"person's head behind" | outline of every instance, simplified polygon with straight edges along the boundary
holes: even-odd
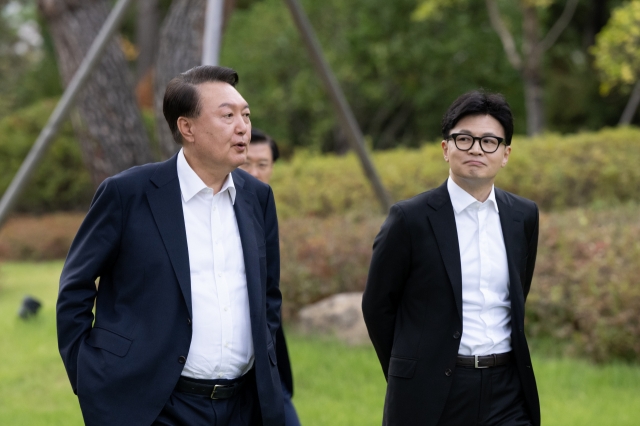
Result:
[[[235,87],[239,79],[238,75],[233,69],[217,66],[197,66],[173,78],[167,85],[163,100],[163,113],[171,131],[174,140],[179,144],[183,143],[182,137],[177,122],[179,117],[196,118],[200,115],[202,106],[200,94],[197,87],[204,83],[220,82],[228,84]]]
[[[268,135],[258,129],[252,128],[251,133],[251,141],[247,158],[244,164],[239,166],[253,176],[265,183],[269,183],[273,170],[273,166],[279,157],[279,151],[276,142]]]

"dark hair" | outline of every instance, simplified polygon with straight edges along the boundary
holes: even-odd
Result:
[[[232,69],[224,67],[203,65],[195,67],[174,77],[168,84],[165,91],[163,102],[163,113],[168,124],[174,139],[178,144],[182,144],[182,137],[177,125],[177,121],[179,117],[183,117],[194,118],[198,117],[201,111],[200,97],[196,86],[208,82],[220,82],[227,83],[235,87],[239,79],[238,74]]]
[[[451,105],[443,117],[442,122],[442,135],[444,139],[448,138],[451,130],[462,118],[472,115],[490,115],[498,121],[503,127],[505,134],[505,141],[506,145],[510,145],[513,133],[513,118],[511,110],[503,95],[496,93],[475,90],[466,93],[457,98]]]
[[[279,158],[279,151],[276,142],[271,137],[260,130],[256,128],[252,128],[251,133],[251,144],[258,143],[268,143],[271,149],[273,163]]]

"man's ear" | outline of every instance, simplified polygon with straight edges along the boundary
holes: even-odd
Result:
[[[446,140],[442,140],[441,145],[443,150],[444,160],[447,162],[449,162],[448,153],[448,144]]]
[[[507,164],[511,151],[511,147],[510,145],[505,147],[507,148],[505,149],[503,158],[502,163],[502,167],[505,167]]]
[[[193,122],[188,118],[180,116],[177,121],[177,126],[182,136],[184,142],[194,142],[195,138],[193,131]]]

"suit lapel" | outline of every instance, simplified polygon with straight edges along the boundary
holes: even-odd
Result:
[[[147,198],[153,215],[180,286],[191,317],[192,317],[190,270],[186,231],[182,206],[181,192],[178,178],[176,162],[178,156],[174,156],[169,160],[161,164],[150,179],[156,187],[147,191]]]
[[[253,203],[257,202],[256,195],[244,188],[244,180],[238,173],[233,173],[234,184],[236,188],[236,199],[234,205],[234,210],[238,226],[244,258],[247,287],[250,308],[250,312],[252,320],[262,312],[261,306],[263,306],[262,297],[260,274],[259,254],[257,244],[255,226],[251,213],[253,209]]]
[[[433,195],[428,202],[430,206],[433,210],[429,212],[428,217],[432,227],[452,288],[460,320],[462,320],[462,284],[460,254],[457,232],[454,213],[452,205],[445,181],[445,183],[433,191]]]
[[[510,292],[510,296],[513,309],[524,305],[524,298],[520,273],[516,260],[518,260],[518,250],[521,245],[517,238],[522,235],[521,230],[523,226],[523,212],[515,210],[512,204],[504,191],[496,188],[495,193],[498,206],[501,225],[507,258],[509,272]]]

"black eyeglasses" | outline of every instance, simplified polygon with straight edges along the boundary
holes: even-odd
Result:
[[[475,137],[471,135],[462,133],[450,134],[447,140],[453,138],[456,148],[462,151],[469,151],[473,146],[476,140],[479,141],[480,149],[485,153],[491,153],[496,152],[500,144],[504,142],[504,138],[493,136],[489,136]]]

